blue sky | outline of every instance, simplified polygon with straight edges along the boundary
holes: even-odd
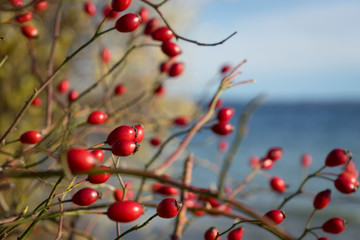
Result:
[[[215,47],[201,47],[181,41],[180,44],[184,51],[180,59],[186,63],[186,73],[178,81],[182,81],[183,85],[180,89],[178,84],[168,84],[170,90],[193,96],[200,93],[209,79],[221,79],[217,75],[221,64],[228,63],[234,65],[247,58],[248,62],[241,70],[243,74],[238,80],[256,79],[257,83],[240,86],[225,93],[226,97],[238,99],[248,99],[260,93],[266,93],[269,100],[315,100],[326,101],[351,100],[360,101],[360,1],[342,0],[304,0],[300,1],[278,0],[224,0],[220,1],[210,0],[197,3],[197,11],[195,17],[190,19],[191,23],[187,27],[183,35],[196,40],[208,42],[216,42],[235,31],[239,33],[223,45]],[[185,1],[190,7],[192,1]]]

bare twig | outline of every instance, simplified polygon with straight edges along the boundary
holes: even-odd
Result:
[[[187,38],[184,37],[175,32],[175,31],[170,25],[166,19],[163,15],[159,8],[168,1],[164,1],[158,4],[154,4],[147,0],[140,0],[143,2],[147,4],[153,8],[157,12],[164,22],[169,29],[170,30],[172,31],[176,39],[180,39],[185,41],[193,43],[200,46],[214,46],[219,45],[224,43],[236,34],[238,33],[236,31],[224,39],[218,42],[212,43],[208,43],[198,42],[198,41]]]

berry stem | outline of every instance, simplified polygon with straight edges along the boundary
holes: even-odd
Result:
[[[313,209],[313,210],[310,215],[307,221],[306,225],[302,234],[298,239],[299,240],[303,239],[309,231],[309,227],[312,219],[316,211],[316,209]]]
[[[302,193],[303,188],[309,179],[310,179],[319,175],[322,170],[326,168],[326,165],[324,165],[318,170],[312,174],[309,174],[302,182],[299,187],[297,191],[285,198],[281,204],[279,205],[277,209],[282,209],[287,202],[296,196]]]
[[[147,220],[142,224],[138,226],[139,225],[136,225],[133,227],[129,229],[116,238],[114,239],[116,240],[120,239],[124,236],[131,232],[139,229],[144,227],[149,224],[149,222],[153,219],[159,215],[157,213],[153,215]]]
[[[126,194],[127,190],[127,188],[122,179],[120,173],[115,174],[117,175],[119,181],[123,191],[122,201],[126,200],[125,199]],[[112,156],[113,164],[116,170],[117,168],[118,170],[119,163],[120,161],[120,157],[117,158],[115,163],[115,158],[113,154],[110,156]]]

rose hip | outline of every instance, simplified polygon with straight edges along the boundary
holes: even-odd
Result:
[[[274,147],[270,149],[269,150],[267,154],[267,157],[274,161],[275,161],[279,160],[282,156],[283,151],[282,148],[276,147]]]
[[[105,64],[109,63],[111,60],[111,56],[112,54],[110,49],[105,47],[101,50],[101,53],[100,54],[102,62]]]
[[[204,237],[205,240],[214,240],[219,232],[215,227],[212,227],[210,228],[205,232]],[[221,240],[221,237],[216,238],[219,240]]]
[[[107,216],[112,220],[118,222],[125,223],[134,221],[140,217],[143,213],[143,207],[138,203],[134,201],[118,201],[109,206],[107,213]]]
[[[232,118],[234,113],[234,109],[232,108],[227,107],[225,108],[220,109],[217,115],[217,119],[220,121],[228,121]]]
[[[107,119],[107,114],[102,111],[98,110],[97,111],[93,111],[88,117],[87,121],[89,124],[96,125],[103,124]]]
[[[93,154],[91,154],[91,152],[86,149],[81,148],[77,148],[73,147],[75,148],[70,148],[67,153],[67,162],[70,169],[73,173],[75,172],[79,172],[91,170],[95,164],[96,159],[95,158]]]
[[[273,190],[277,192],[282,193],[286,191],[287,186],[285,182],[282,178],[274,176],[275,177],[272,177],[270,181],[270,185]]]
[[[227,237],[228,240],[241,240],[241,239],[243,235],[244,229],[241,227],[235,229],[231,231],[230,231]]]
[[[285,212],[284,212],[280,210],[272,210],[268,212],[263,216],[266,218],[270,220],[275,224],[280,224],[286,217],[286,216]]]
[[[149,18],[149,12],[147,8],[143,7],[141,8],[140,9],[138,13],[141,18],[141,23],[147,22]]]
[[[35,144],[41,141],[42,137],[42,135],[39,131],[33,130],[31,130],[24,133],[20,136],[20,142],[26,144]]]
[[[221,136],[230,134],[234,129],[234,128],[229,122],[225,121],[221,121],[216,124],[211,127],[213,128],[211,128],[213,132]]]
[[[133,127],[125,125],[123,125],[116,128],[108,135],[106,143],[110,145],[110,146],[114,143],[119,140],[129,140],[133,141],[135,137],[135,130]]]
[[[140,143],[143,139],[145,135],[144,128],[142,125],[137,125],[133,127],[135,128],[133,129],[137,130],[135,132],[135,136],[133,140],[135,142]]]
[[[144,32],[145,35],[149,35],[153,33],[158,27],[160,24],[159,20],[157,18],[154,18],[150,19],[147,23],[145,27]]]
[[[180,54],[181,54],[182,50],[180,48],[177,44],[173,42],[167,41],[162,43],[161,48],[163,52],[164,53],[168,56],[170,57],[174,57]]]
[[[35,26],[29,25],[25,25],[21,27],[21,32],[22,30],[23,35],[30,39],[35,38],[37,37],[39,32],[38,32],[37,28],[33,27]]]
[[[130,5],[131,4],[131,0],[112,0],[112,7],[114,11],[118,11],[117,12],[126,10]]]
[[[338,148],[331,151],[327,156],[325,160],[325,165],[329,167],[333,167],[345,164],[347,162],[349,154],[350,153],[346,150]]]
[[[139,26],[140,22],[140,18],[135,14],[131,13],[127,13],[121,17],[116,21],[115,28],[120,32],[121,32],[125,33],[134,31]]]
[[[115,87],[114,94],[119,96],[125,94],[126,90],[126,86],[122,84],[119,84]]]
[[[170,70],[169,68],[168,73],[169,77],[175,77],[179,76],[183,73],[184,69],[184,64],[181,62],[175,62],[170,66]]]
[[[318,210],[325,208],[327,206],[331,199],[331,190],[329,189],[323,191],[318,193],[315,197],[313,203],[314,208]]]
[[[92,174],[88,176],[87,181],[88,181],[93,184],[100,184],[104,183],[110,178],[111,174],[109,173],[101,173],[99,174]],[[110,167],[104,166],[100,166],[100,169],[110,169]]]
[[[45,11],[48,7],[48,2],[46,1],[38,1],[34,6],[34,8],[36,11],[41,12]]]
[[[173,32],[167,27],[159,27],[161,28],[157,28],[151,35],[153,40],[163,41],[170,41],[174,36]]]
[[[122,139],[117,141],[113,144],[112,145],[111,150],[114,155],[119,156],[128,156],[135,153],[136,152],[138,147],[136,143],[135,142],[131,140]]]
[[[322,226],[323,231],[330,233],[335,234],[341,233],[345,228],[346,227],[346,223],[343,219],[338,217],[334,217],[325,222]]]
[[[98,192],[95,190],[91,188],[84,188],[76,192],[72,198],[72,202],[80,206],[88,206],[94,203],[98,198]]]
[[[182,204],[175,199],[173,198],[165,198],[167,199],[163,199],[158,205],[157,210],[157,214],[162,218],[172,218],[176,216],[179,212],[182,206]]]
[[[30,21],[33,17],[33,13],[30,11],[27,12],[20,15],[16,16],[16,21],[20,23],[22,23]]]
[[[57,86],[57,91],[62,94],[68,92],[70,88],[70,81],[66,78],[65,78],[61,80]]]
[[[97,11],[96,6],[92,1],[87,1],[85,2],[84,3],[84,10],[88,15],[92,17],[96,15]]]

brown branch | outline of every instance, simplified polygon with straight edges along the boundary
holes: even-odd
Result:
[[[172,240],[180,240],[182,237],[183,230],[185,225],[187,221],[186,215],[187,213],[187,205],[185,204],[184,203],[178,215],[176,222],[176,224],[173,235],[171,237]],[[194,155],[190,154],[188,158],[186,160],[184,164],[183,180],[183,184],[186,185],[190,185],[191,183],[192,176],[192,172],[194,160]],[[188,192],[184,190],[181,193],[181,202],[185,203],[186,199],[185,198],[185,194]]]
[[[48,64],[48,77],[54,74],[54,61],[56,50],[56,48],[58,44],[58,39],[60,35],[60,28],[62,16],[62,14],[63,6],[62,8],[63,0],[61,0],[58,5],[57,7],[55,19],[53,38]],[[46,126],[47,130],[51,125],[52,117],[52,103],[54,95],[53,92],[53,85],[52,81],[48,84],[47,89],[48,93],[47,98],[46,119]]]

